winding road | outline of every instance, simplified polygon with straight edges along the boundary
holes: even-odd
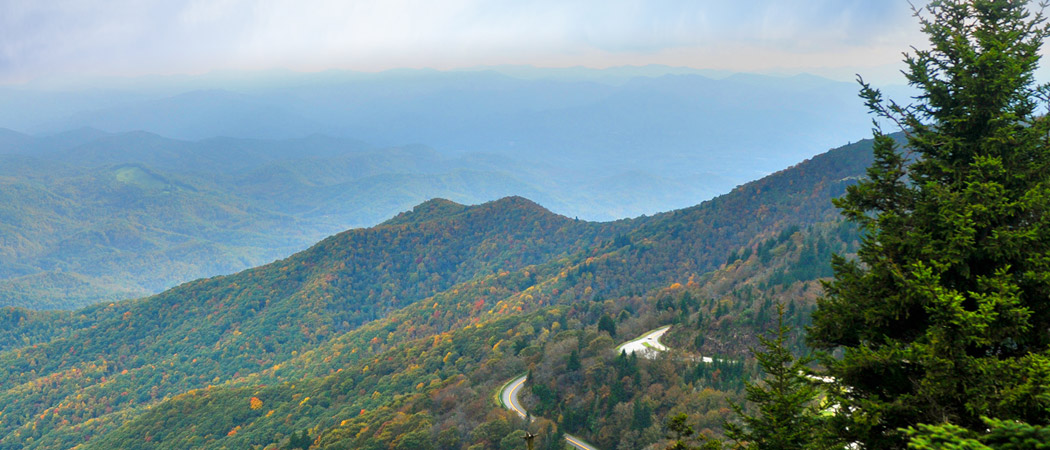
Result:
[[[520,417],[524,418],[528,417],[524,409],[520,404],[518,400],[518,395],[526,380],[528,374],[523,374],[504,385],[500,393],[500,401],[503,406],[517,413]]]
[[[648,332],[637,338],[620,345],[616,349],[616,353],[625,352],[628,354],[637,353],[642,357],[649,359],[654,359],[661,352],[669,349],[659,341],[660,337],[668,331],[671,326],[669,325]],[[713,363],[716,359],[711,357],[698,355],[699,356],[685,356],[685,358],[695,362]],[[724,362],[725,360],[718,358],[718,362]]]
[[[642,357],[653,358],[658,352],[667,350],[667,347],[659,342],[659,338],[670,329],[670,325],[649,332],[635,339],[622,344],[614,349],[618,353],[625,350],[628,354],[638,352]],[[527,374],[523,374],[507,382],[499,391],[498,398],[501,405],[517,414],[524,419],[528,418],[526,411],[519,401],[520,392],[526,380]],[[598,450],[593,446],[573,435],[565,434],[565,440],[576,449],[585,450]]]
[[[638,353],[640,356],[651,359],[659,352],[668,350],[666,346],[659,342],[659,338],[670,329],[669,325],[651,331],[635,339],[622,344],[615,349],[616,353],[626,352],[627,354]]]
[[[520,391],[524,384],[527,375],[523,374],[518,377],[513,379],[504,385],[499,394],[500,401],[503,406],[513,411],[523,418],[527,418],[527,414],[518,399]],[[576,449],[585,450],[597,450],[596,448],[576,436],[565,434],[564,437],[566,441]]]

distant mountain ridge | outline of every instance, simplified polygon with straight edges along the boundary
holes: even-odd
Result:
[[[547,163],[527,163],[496,154],[451,155],[420,145],[385,148],[347,139],[315,135],[303,138],[276,140],[217,138],[195,141],[177,140],[142,131],[114,134],[86,128],[56,135],[35,137],[7,130],[0,131],[0,217],[6,218],[0,225],[0,304],[44,308],[66,308],[150,294],[195,278],[229,273],[277,259],[345,228],[374,225],[429,198],[442,197],[468,205],[514,195],[527,196],[559,212],[586,219],[608,219],[654,212],[656,207],[714,195],[703,179],[670,178],[638,170],[601,180]]]
[[[379,225],[341,232],[285,259],[231,275],[193,281],[151,297],[94,306],[71,312],[33,312],[10,307],[0,313],[0,449],[100,448],[270,448],[287,445],[291,433],[305,429],[332,448],[365,448],[369,445],[415,446],[414,440],[450,430],[465,448],[473,442],[493,449],[507,433],[479,434],[505,420],[499,407],[488,402],[498,383],[532,365],[563,365],[570,347],[582,358],[595,358],[614,346],[612,339],[593,330],[599,314],[613,313],[620,327],[644,327],[653,320],[699,321],[697,307],[685,298],[683,289],[700,302],[714,337],[753,336],[755,318],[768,316],[769,295],[794,296],[817,284],[801,258],[850,248],[838,235],[837,214],[829,203],[870,164],[870,141],[831,151],[696,206],[635,219],[596,223],[560,216],[527,199],[514,196],[470,207],[445,200],[430,200]],[[591,433],[573,415],[556,426]],[[795,302],[803,309],[812,292]],[[565,381],[584,382],[582,374]],[[605,402],[590,409],[606,411]]]
[[[579,169],[602,170],[612,154],[619,169],[626,162],[649,171],[686,175],[704,173],[684,164],[714,165],[720,169],[710,171],[732,176],[720,192],[812,155],[814,151],[866,135],[869,127],[862,105],[855,101],[856,85],[810,76],[783,77],[751,74],[717,74],[679,68],[655,67],[588,69],[488,68],[452,71],[400,70],[378,73],[329,72],[314,74],[242,74],[225,78],[204,76],[165,80],[121,80],[126,88],[92,94],[71,88],[61,94],[85,100],[79,110],[52,110],[49,100],[57,93],[30,86],[10,91],[11,107],[0,104],[0,125],[36,133],[51,133],[88,126],[112,132],[144,130],[177,139],[196,140],[220,136],[274,139],[298,138],[318,133],[373,142],[382,147],[420,142],[446,152],[481,152],[506,154],[525,161],[531,154]],[[721,161],[728,155],[739,160],[730,165]]]
[[[869,125],[855,97],[856,86],[817,77],[711,73],[680,68],[649,66],[606,69],[499,67],[455,71],[401,70],[379,73],[328,72],[315,74],[271,73],[144,78],[97,82],[94,89],[44,84],[0,88],[0,125],[34,131],[35,136],[0,128],[0,171],[10,220],[0,225],[0,304],[58,308],[152,293],[196,277],[228,273],[272,260],[346,228],[373,225],[430,198],[440,197],[471,205],[517,194],[531,199],[560,214],[587,220],[613,220],[686,207],[802,160],[820,150],[865,134]],[[151,178],[183,187],[158,197],[138,198]],[[142,247],[121,249],[106,242],[106,234],[134,235]],[[112,167],[136,163],[141,170],[120,172],[123,181],[114,182]],[[134,263],[119,265],[121,257],[131,257]]]
[[[74,135],[36,138],[10,132],[2,140],[16,145],[0,149],[0,218],[0,305],[19,305],[40,308],[60,308],[145,295],[193,278],[232,272],[284,256],[338,230],[375,223],[433,193],[472,192],[468,200],[482,201],[510,177],[492,172],[476,172],[470,176],[456,175],[457,164],[433,152],[393,150],[385,152],[351,141],[316,137],[283,142],[220,139],[198,142],[172,140],[142,132],[114,135],[84,130]],[[380,178],[412,163],[426,168],[429,174],[409,172],[397,179]],[[266,171],[289,174],[283,179],[259,176]],[[286,157],[289,148],[297,148],[302,152]],[[401,163],[410,154],[414,161]]]

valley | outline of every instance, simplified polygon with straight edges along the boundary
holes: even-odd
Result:
[[[422,70],[369,74],[351,72],[287,75],[237,87],[205,75],[158,84],[132,84],[97,93],[33,85],[0,89],[7,100],[0,106],[0,136],[0,305],[40,309],[69,309],[154,294],[197,278],[229,274],[278,260],[343,230],[373,226],[424,201],[439,197],[463,204],[478,204],[514,195],[528,198],[559,214],[588,221],[614,221],[689,207],[867,132],[861,108],[852,100],[854,85],[811,76],[722,75],[662,66],[638,68],[560,70],[510,67],[448,72]]]
[[[440,199],[426,202],[379,225],[340,233],[288,258],[240,273],[195,281],[151,297],[52,313],[0,308],[0,449],[66,448],[76,441],[83,448],[280,448],[305,431],[314,441],[331,448],[369,448],[380,443],[410,448],[427,439],[495,446],[519,425],[548,437],[569,433],[608,449],[611,441],[646,443],[662,434],[653,418],[681,408],[710,409],[691,402],[734,399],[750,369],[736,362],[700,363],[618,357],[612,335],[638,335],[667,323],[676,324],[662,339],[671,347],[693,348],[703,354],[740,355],[770,317],[773,301],[788,303],[793,321],[805,324],[832,252],[849,253],[857,241],[856,230],[843,226],[829,203],[870,163],[870,148],[863,142],[842,147],[697,206],[635,219],[596,223],[559,216],[524,198],[512,197],[471,207]],[[531,391],[538,419],[526,425],[490,402],[499,385],[530,367],[538,377]],[[703,386],[711,392],[684,403],[679,391],[646,392],[605,377],[618,373],[668,386]],[[622,408],[638,408],[638,423],[616,425],[604,422]],[[710,427],[711,416],[696,426]],[[598,331],[599,321],[613,326]]]
[[[0,57],[0,450],[1047,450],[1050,439],[1050,86],[1042,59],[1050,32],[1049,3],[1020,0],[657,2],[436,2],[360,0],[309,5],[278,0],[77,2],[16,2],[2,8]]]

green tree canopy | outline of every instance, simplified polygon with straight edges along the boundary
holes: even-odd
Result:
[[[746,399],[757,407],[757,415],[747,414],[740,405],[732,405],[742,423],[726,423],[726,436],[738,443],[737,448],[745,450],[812,450],[830,448],[823,432],[821,411],[817,403],[819,393],[806,365],[813,360],[809,357],[795,358],[786,344],[790,328],[783,323],[784,313],[782,305],[778,305],[778,316],[777,327],[769,337],[759,336],[763,351],[753,351],[766,378],[760,383],[746,383]]]
[[[1042,13],[1029,13],[1027,0],[934,0],[917,15],[931,46],[906,55],[908,82],[920,92],[913,105],[903,106],[882,99],[880,92],[862,82],[862,97],[877,116],[897,122],[908,136],[904,150],[875,128],[875,163],[869,168],[867,179],[851,187],[836,203],[846,217],[862,226],[866,235],[856,260],[835,259],[835,279],[826,285],[826,296],[819,300],[809,338],[814,345],[827,350],[842,349],[842,358],[825,360],[829,370],[841,386],[836,392],[841,406],[834,429],[846,439],[869,448],[904,448],[904,427],[948,423],[971,429],[984,429],[983,415],[1045,425],[1050,419],[1050,371],[1046,363],[1050,334],[1050,123],[1044,119],[1045,89],[1035,85],[1033,75],[1047,30]]]
[[[905,431],[911,438],[909,448],[917,450],[1050,450],[1050,427],[1033,426],[1029,424],[991,419],[984,419],[988,431],[980,435],[973,431],[949,424],[937,425],[920,425],[918,429],[910,428]]]

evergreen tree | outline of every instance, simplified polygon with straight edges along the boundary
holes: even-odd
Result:
[[[695,433],[692,427],[687,422],[688,418],[687,414],[681,413],[670,418],[665,426],[670,434],[668,438],[672,440],[671,444],[665,450],[687,450],[694,447],[689,446],[688,442],[692,439]]]
[[[567,358],[566,369],[568,371],[575,371],[580,370],[581,366],[581,361],[578,354],[576,350],[572,350],[570,354]]]
[[[778,305],[778,316],[777,329],[770,337],[760,336],[759,339],[764,351],[753,351],[766,378],[760,383],[746,382],[746,399],[757,407],[758,415],[748,415],[740,405],[732,405],[742,423],[726,423],[726,436],[738,443],[737,448],[753,450],[813,450],[827,447],[821,425],[822,414],[817,404],[818,390],[809,377],[810,371],[806,365],[813,360],[809,357],[795,358],[785,343],[790,329],[783,322],[784,310],[782,305]]]
[[[933,0],[918,17],[931,46],[906,56],[908,82],[920,91],[913,106],[904,106],[882,100],[881,93],[862,82],[861,96],[876,115],[900,124],[907,137],[906,152],[899,152],[893,139],[875,129],[875,162],[868,170],[868,179],[852,186],[836,204],[847,218],[862,225],[865,235],[856,261],[834,258],[835,279],[826,285],[810,330],[811,344],[827,350],[842,348],[842,358],[824,360],[839,386],[831,391],[840,406],[833,429],[844,439],[867,448],[904,448],[904,429],[922,424],[950,424],[969,429],[986,429],[982,415],[1041,424],[1050,423],[1050,366],[1047,351],[1050,341],[1050,126],[1036,110],[1046,106],[1045,87],[1035,87],[1033,76],[1043,39],[1049,34],[1042,13],[1029,14],[1026,0]]]
[[[616,337],[616,328],[615,321],[611,317],[606,314],[602,314],[599,320],[598,325],[598,330],[605,331],[612,337]]]
[[[566,446],[564,432],[559,428],[554,432],[550,432],[545,435],[547,436],[546,443],[546,450],[564,450],[565,446]]]
[[[668,419],[665,427],[670,434],[666,437],[671,441],[665,450],[724,450],[720,442],[714,439],[710,439],[703,435],[697,436],[692,427],[687,423],[688,419],[687,415],[682,412]]]
[[[987,432],[982,434],[950,424],[936,425],[921,425],[918,429],[910,428],[905,431],[911,437],[909,448],[917,450],[1050,450],[1050,427],[1032,425],[1016,422],[1009,422],[985,418]]]
[[[313,444],[313,439],[308,435],[307,430],[303,429],[299,434],[294,433],[290,436],[289,441],[287,448],[291,450],[299,449],[304,450],[309,448]]]
[[[643,401],[635,401],[633,404],[632,429],[640,431],[650,427],[652,424],[652,408]]]

